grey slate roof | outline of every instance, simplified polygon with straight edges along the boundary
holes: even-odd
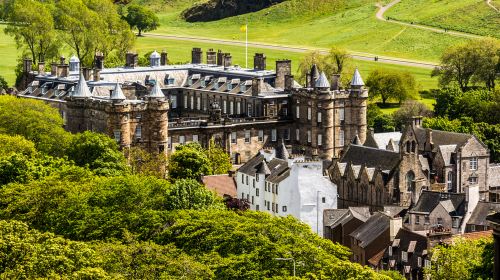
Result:
[[[269,175],[271,174],[271,172],[264,159],[258,166],[257,171],[258,174],[262,174]]]
[[[324,72],[321,72],[320,77],[316,80],[315,87],[318,88],[330,88],[330,84]]]
[[[399,153],[380,149],[351,144],[348,147],[339,162],[347,163],[351,163],[354,165],[360,165],[364,164],[368,167],[379,167],[383,170],[392,170],[398,165],[400,161],[400,157]]]
[[[351,82],[351,86],[364,86],[365,84],[357,68],[356,68],[352,79]]]
[[[382,213],[378,212],[373,215],[362,225],[349,235],[354,238],[360,242],[359,245],[360,247],[364,248],[371,244],[371,243],[387,230],[389,229],[390,221],[390,217]]]
[[[290,169],[288,166],[288,162],[280,159],[274,158],[268,164],[269,170],[270,168],[271,174],[265,179],[270,182],[277,184],[288,177],[290,173]]]
[[[381,149],[386,149],[389,144],[391,139],[394,143],[395,147],[398,147],[393,151],[399,151],[399,144],[402,134],[401,132],[386,132],[384,133],[374,133],[373,136],[374,139],[378,148]]]
[[[455,145],[459,147],[466,143],[473,136],[470,134],[459,133],[443,131],[436,130],[432,130],[432,141],[435,147],[443,145]],[[423,150],[425,146],[424,144],[426,141],[426,128],[416,127],[414,129],[419,146],[419,150]]]
[[[148,97],[153,98],[164,98],[165,96],[162,91],[160,87],[159,83],[156,83],[155,85],[148,96]]]
[[[431,213],[440,203],[449,212],[451,216],[463,216],[465,213],[465,194],[461,193],[445,193],[423,190],[417,202],[410,212]]]
[[[126,98],[122,91],[120,86],[119,83],[116,83],[115,87],[111,95],[110,99],[115,101],[119,101],[127,99]]]
[[[92,95],[85,79],[83,75],[83,73],[80,74],[80,75],[78,84],[76,85],[75,90],[72,95],[72,97],[77,98],[90,98]]]
[[[452,153],[454,153],[456,149],[456,145],[441,145],[437,148],[439,149],[444,161],[445,165],[450,165],[452,162]]]
[[[278,158],[284,160],[288,160],[290,157],[290,155],[284,143],[284,140],[282,140],[280,145],[275,149],[277,159]]]
[[[238,169],[238,171],[247,175],[251,176],[255,176],[259,166],[264,159],[264,156],[260,154],[258,154],[258,155],[252,158],[246,163]]]
[[[476,208],[473,211],[470,218],[466,224],[480,225],[484,226],[488,225],[486,218],[488,215],[493,214],[496,212],[500,212],[500,203],[487,202],[483,202],[481,201],[477,204]]]
[[[404,264],[411,266],[415,268],[418,267],[418,257],[421,257],[426,254],[426,251],[428,246],[427,241],[427,237],[416,232],[413,232],[405,228],[401,228],[398,232],[394,240],[394,241],[398,240],[398,251],[404,251],[414,253],[408,255],[408,262]],[[394,259],[394,254],[392,257],[387,254],[389,253],[385,251],[384,258]],[[397,260],[400,261],[400,259]]]
[[[325,209],[323,214],[324,218],[323,222],[324,224],[324,226],[330,226],[334,224],[336,222],[344,217],[344,215],[346,215],[348,211],[348,209]]]
[[[347,209],[338,209],[341,210],[345,210],[343,215],[338,215],[336,220],[333,219],[329,222],[331,222],[330,227],[332,228],[336,227],[341,224],[344,224],[348,222],[353,219],[356,219],[363,222],[366,222],[371,215],[370,210],[369,212],[369,207],[350,207]]]
[[[314,82],[315,81],[320,77],[318,68],[316,64],[313,64],[311,70],[311,78]]]
[[[259,154],[251,159],[237,170],[240,172],[250,176],[255,176],[257,173],[266,174],[266,181],[277,184],[288,177],[290,172],[290,169],[287,161],[281,159],[275,158],[270,161],[266,163],[264,155]]]
[[[362,145],[361,141],[360,140],[358,135],[356,135],[352,141],[352,144],[357,145]]]

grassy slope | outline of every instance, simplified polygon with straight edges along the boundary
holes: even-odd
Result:
[[[386,15],[399,20],[424,24],[444,28],[483,35],[495,36],[500,39],[500,14],[487,6],[484,0],[403,0],[388,11]]]
[[[247,19],[249,24],[249,40],[269,43],[329,48],[333,45],[341,46],[353,51],[369,53],[427,61],[437,61],[445,48],[466,40],[445,34],[439,34],[430,31],[410,28],[376,20],[375,15],[377,9],[375,6],[376,0],[328,0],[324,1],[316,0],[291,0],[258,12],[213,22],[201,23],[187,23],[180,18],[180,12],[195,1],[187,0],[181,4],[177,1],[167,1],[171,5],[155,6],[159,11],[161,26],[155,33],[198,36],[239,40],[244,40],[244,34],[238,29]],[[140,0],[144,4],[157,3],[158,0]]]
[[[14,69],[16,64],[16,60],[18,53],[16,45],[12,37],[7,36],[4,32],[4,25],[0,25],[0,76],[4,77],[11,86],[15,79]]]

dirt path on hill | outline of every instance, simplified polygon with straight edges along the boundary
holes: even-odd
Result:
[[[375,57],[377,57],[379,63],[388,64],[408,66],[431,69],[432,69],[438,65],[436,63],[421,61],[417,61],[377,55],[373,54],[357,52],[351,52],[351,54],[354,59],[368,61],[375,61]],[[160,38],[167,40],[188,41],[194,42],[207,43],[245,47],[245,41],[239,41],[219,39],[215,39],[191,36],[161,35],[163,34],[147,33],[142,36]],[[329,49],[323,48],[301,47],[266,44],[264,43],[248,42],[248,47],[276,50],[299,53],[304,53],[312,51],[318,51],[323,54],[328,54]]]
[[[455,31],[447,30],[430,26],[418,24],[409,23],[393,19],[387,18],[389,17],[384,17],[385,12],[392,7],[402,0],[395,0],[385,6],[379,4],[375,5],[380,8],[379,9],[376,14],[376,18],[379,20],[391,23],[422,29],[432,31],[437,33],[441,33],[459,37],[472,38],[483,38],[483,36],[467,33]],[[491,0],[487,0],[488,2]]]
[[[491,0],[486,0],[486,4],[492,8],[494,10],[500,13],[500,9],[494,6],[491,2]]]

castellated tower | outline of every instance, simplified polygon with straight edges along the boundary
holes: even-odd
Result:
[[[352,141],[357,135],[361,144],[365,143],[367,130],[367,106],[368,90],[364,87],[364,83],[358,70],[356,69],[350,84],[349,95],[345,102],[345,145]]]
[[[146,105],[143,122],[143,127],[148,128],[144,132],[144,139],[147,144],[146,149],[150,151],[150,152],[167,153],[168,137],[168,119],[169,103],[158,84],[156,84],[149,95],[147,97]]]

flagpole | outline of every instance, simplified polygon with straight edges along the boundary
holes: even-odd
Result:
[[[249,69],[248,68],[248,21],[246,21],[245,32],[246,30],[246,54],[245,59],[246,57],[246,63],[245,68]]]

